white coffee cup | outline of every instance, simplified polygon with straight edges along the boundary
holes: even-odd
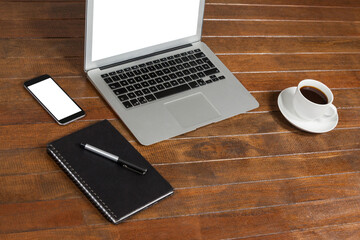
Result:
[[[318,81],[311,79],[305,79],[300,82],[297,87],[293,100],[293,106],[295,111],[299,116],[305,120],[325,120],[331,118],[337,114],[337,109],[332,103],[334,99],[333,93],[331,91],[326,85]],[[316,103],[312,101],[305,97],[301,91],[302,87],[309,87],[314,88],[321,91],[327,98],[327,102],[323,104]]]

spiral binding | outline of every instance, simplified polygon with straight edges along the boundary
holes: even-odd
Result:
[[[112,222],[115,223],[119,222],[122,219],[116,220],[118,218],[116,214],[110,210],[110,209],[101,199],[91,188],[80,176],[70,165],[62,155],[57,150],[53,145],[49,144],[47,149],[56,162],[72,180],[85,195],[99,210],[104,216]]]

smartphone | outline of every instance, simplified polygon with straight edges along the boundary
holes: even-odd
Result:
[[[29,80],[24,83],[24,86],[30,93],[45,109],[55,120],[59,125],[65,125],[69,123],[85,116],[85,113],[55,81],[48,75],[43,75],[30,80]]]

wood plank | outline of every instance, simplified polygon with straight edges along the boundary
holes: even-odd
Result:
[[[329,8],[309,6],[309,7],[304,6],[300,8],[297,6],[274,6],[259,5],[207,4],[204,19],[260,19],[293,20],[309,20],[352,21],[360,21],[360,8],[351,8],[335,7]],[[20,5],[13,2],[2,2],[0,5],[0,20],[18,20],[41,19],[84,19],[85,15],[85,3],[81,2],[59,2],[53,3],[47,2],[43,3],[35,2],[25,2]]]
[[[352,172],[356,172],[360,171],[360,166],[357,164],[360,157],[359,150],[350,150],[346,151],[324,152],[302,154],[290,154],[286,155],[242,158],[226,159],[215,161],[207,160],[176,164],[154,164],[154,167],[176,188],[182,188],[222,184],[228,184],[238,182],[245,182],[292,178],[297,178],[311,176]],[[33,149],[22,149],[14,151],[1,151],[2,160],[0,162],[0,176],[5,176],[31,174],[59,173],[62,171],[58,167],[47,154],[45,148],[37,148]],[[149,155],[146,159],[151,163],[157,162],[158,155]],[[275,171],[268,169],[277,169]],[[65,176],[60,177],[65,178]]]
[[[360,133],[360,128],[354,128],[351,132],[346,129],[336,129],[328,133],[316,135],[299,131],[291,132],[259,134],[234,134],[229,136],[209,137],[204,136],[195,138],[181,137],[176,138],[156,144],[149,148],[141,146],[136,142],[131,143],[140,150],[145,157],[149,155],[156,154],[164,159],[158,159],[156,163],[175,162],[182,162],[185,157],[189,161],[193,161],[230,158],[249,157],[307,152],[334,150],[342,150],[359,148],[360,144],[357,140]],[[0,126],[0,133],[3,136],[0,141],[0,150],[7,150],[21,148],[43,147],[49,142],[89,125],[94,122],[81,121],[70,124],[65,128],[54,123],[46,123],[30,125],[25,124],[21,125],[5,126]],[[119,122],[113,122],[114,125],[129,141],[134,139],[127,130],[123,129]]]
[[[348,223],[346,224],[332,225],[321,227],[317,227],[305,229],[301,229],[288,232],[278,233],[273,233],[268,235],[248,237],[242,239],[249,240],[264,240],[287,239],[344,239],[360,239],[360,233],[359,231],[360,227],[360,223]]]
[[[16,204],[0,205],[1,212],[0,221],[0,233],[11,232],[17,232],[26,230],[27,231],[32,231],[40,229],[43,229],[43,225],[49,228],[59,228],[69,226],[84,225],[84,220],[79,203],[71,199],[59,201],[43,202]]]
[[[133,236],[136,231],[136,238],[148,238],[181,239],[191,237],[197,239],[211,239],[244,237],[290,231],[312,227],[320,227],[330,225],[359,222],[360,216],[356,210],[360,201],[359,197],[346,198],[333,200],[324,200],[295,204],[274,206],[267,208],[259,208],[220,212],[198,215],[182,216],[169,220],[168,218],[143,221],[132,221],[121,224],[121,228],[107,224],[93,225],[92,228],[101,228],[100,234],[114,236]],[[56,229],[38,229],[32,232],[3,234],[2,236],[11,239],[56,238],[65,238],[73,236],[79,236],[80,232],[85,239],[96,234],[96,230],[88,231],[90,226],[76,226],[76,228]],[[162,230],[159,237],[159,226]],[[303,214],[310,211],[313,214]],[[177,229],[181,229],[181,232],[177,232]]]
[[[1,38],[55,38],[67,38],[69,37],[74,38],[79,37],[84,38],[85,20],[20,20],[16,21],[6,20],[0,20],[0,26]]]
[[[257,21],[204,21],[203,26],[203,36],[301,36],[331,36],[354,37],[359,37],[360,29],[360,23],[354,22],[301,22]]]
[[[58,39],[54,39],[0,39],[0,58],[46,58],[73,57],[84,57],[84,38],[66,38]]]
[[[85,2],[24,2],[20,4],[15,2],[4,2],[4,1],[0,3],[0,20],[18,20],[41,19],[83,19],[85,16]]]
[[[206,3],[211,4],[217,3],[234,4],[240,4],[259,5],[257,4],[264,5],[288,5],[301,7],[304,6],[322,6],[329,7],[333,6],[352,7],[360,7],[360,3],[356,1],[348,0],[293,0],[290,2],[286,0],[206,0]]]
[[[227,38],[218,37],[214,38],[205,36],[202,40],[216,53],[278,53],[301,53],[312,52],[316,53],[323,52],[359,52],[360,38],[325,37],[301,37],[295,38],[269,37],[251,37],[245,38],[241,37]],[[72,38],[58,39],[0,39],[0,58],[21,58],[24,56],[31,58],[42,58],[47,57],[51,58],[70,57],[80,57],[84,56],[83,48],[84,40],[81,38]]]
[[[347,54],[296,54],[274,55],[220,55],[219,58],[232,72],[240,72],[263,71],[277,71],[300,70],[331,70],[354,69],[360,69],[360,53],[351,53]]]
[[[267,179],[257,173],[250,177],[242,173],[225,183],[221,179],[207,180],[208,185],[202,185],[202,181],[192,177],[193,182],[184,188],[177,188],[180,179],[183,175],[176,174],[172,177],[167,178],[176,190],[176,196],[167,201],[170,205],[155,206],[143,218],[173,217],[181,215],[198,214],[215,211],[225,211],[229,209],[237,209],[258,207],[334,198],[360,195],[358,185],[360,181],[360,171],[341,174],[337,173],[328,175],[305,177],[284,177],[293,169],[283,167]],[[64,199],[81,198],[82,194],[62,171],[48,173],[5,176],[0,176],[0,180],[3,184],[1,195],[0,205],[39,201],[60,200]],[[274,168],[267,163],[267,159],[262,158],[257,161],[258,165],[253,167],[258,168],[263,164],[265,169],[260,172],[272,172]],[[195,173],[197,178],[201,175],[209,177],[199,168]],[[309,176],[313,170],[306,171],[310,165],[306,165],[306,169],[302,171],[305,176]],[[228,161],[222,161],[222,165],[229,167],[235,165]],[[350,155],[340,154],[338,155],[350,157],[354,161],[360,159]],[[244,169],[247,173],[251,170],[244,166],[237,169],[237,171]],[[329,154],[331,160],[338,158],[335,154]],[[326,160],[322,160],[322,166],[327,165]],[[356,164],[355,168],[359,169],[360,165]],[[308,156],[307,161],[313,161]],[[177,164],[176,168],[182,168]],[[172,206],[178,206],[175,210]],[[312,157],[320,155],[313,154]],[[164,177],[170,175],[165,173]],[[257,178],[260,180],[252,180]]]
[[[221,5],[222,4],[214,5],[208,4],[206,7],[204,17],[206,19],[245,19],[278,20],[305,20],[328,21],[360,21],[360,8],[338,8],[334,7],[330,8],[318,7],[310,6],[312,7],[284,6],[269,6],[259,5],[255,6],[251,5],[238,5],[234,4],[226,5],[227,4]]]
[[[307,53],[340,52],[359,52],[360,38],[321,37],[296,37],[292,38],[274,37],[225,37],[203,37],[202,41],[210,47],[212,51],[219,54],[224,53],[267,53],[273,54],[280,53]]]
[[[359,62],[360,53],[337,53],[335,54],[302,54],[260,55],[218,55],[219,59],[229,68],[229,70],[236,73],[241,72],[276,71],[282,71],[297,70],[295,71],[326,70],[332,71],[339,70],[360,70],[360,60]],[[4,59],[0,59],[0,78],[26,78],[40,75],[45,72],[54,77],[61,76],[85,76],[83,69],[83,58],[68,58],[42,59],[44,58],[32,59],[23,58],[17,59],[10,58]]]
[[[211,21],[205,20],[203,27],[203,36],[291,36],[330,36],[353,37],[358,37],[360,30],[360,23],[356,22],[299,22],[259,21]],[[76,38],[83,38],[85,24],[84,20],[36,20],[20,21],[0,20],[0,26],[1,38]]]

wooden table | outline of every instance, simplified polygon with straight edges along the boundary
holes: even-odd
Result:
[[[207,0],[202,38],[260,103],[260,107],[252,111],[148,147],[140,145],[90,84],[83,72],[84,0],[42,1],[20,1],[2,0],[0,6],[0,239],[256,239],[360,239],[360,2],[336,0]],[[108,119],[154,166],[175,187],[175,195],[119,224],[114,226],[104,219],[46,153],[46,143],[103,119]],[[285,120],[277,107],[277,98],[281,90],[296,85],[301,80],[308,78],[319,79],[333,90],[340,120],[335,130],[324,134],[311,134],[298,130]],[[23,81],[45,73],[52,75],[58,82],[87,112],[87,117],[66,126],[57,125],[22,86]]]

